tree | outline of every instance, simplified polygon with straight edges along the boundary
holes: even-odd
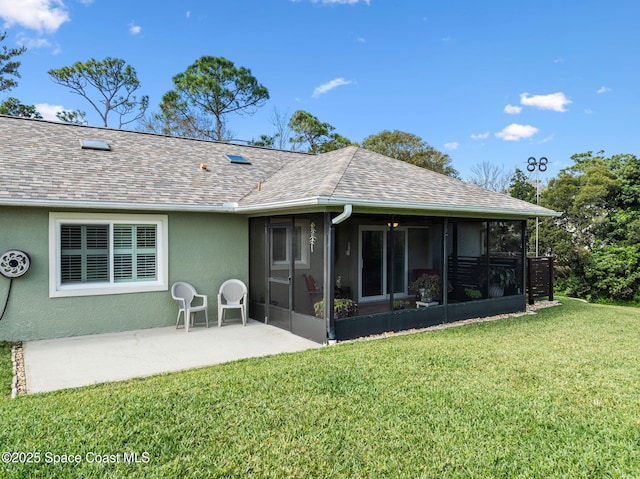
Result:
[[[87,125],[86,116],[86,112],[79,110],[64,110],[56,113],[56,118],[62,122],[81,125]]]
[[[77,62],[71,66],[49,70],[48,74],[55,83],[69,88],[71,92],[75,93],[85,98],[100,116],[104,126],[108,126],[109,115],[114,112],[118,117],[118,129],[143,117],[148,106],[148,96],[143,96],[138,100],[134,94],[141,86],[134,68],[129,65],[122,59],[107,57],[100,62],[92,58],[85,63]],[[133,118],[125,120],[128,115],[133,115]]]
[[[272,114],[269,120],[274,129],[274,134],[272,135],[274,139],[274,143],[273,147],[284,150],[287,146],[291,133],[291,129],[289,126],[289,116],[288,111],[282,112],[275,107],[274,106]]]
[[[505,171],[503,167],[500,167],[487,161],[483,161],[470,168],[473,175],[469,180],[470,183],[480,186],[484,188],[503,193],[506,193],[510,179],[509,174]]]
[[[212,118],[203,112],[195,110],[190,110],[187,105],[178,103],[177,93],[171,92],[164,95],[163,102],[160,106],[160,112],[141,119],[140,124],[141,130],[172,136],[201,139],[226,139],[230,138],[224,130],[221,138],[217,137],[212,134],[214,127]]]
[[[294,146],[298,145],[302,146],[306,143],[308,147],[307,151],[311,153],[322,153],[335,150],[350,145],[351,141],[343,136],[332,132],[335,128],[328,123],[321,122],[318,118],[308,112],[301,110],[297,110],[292,116],[288,125],[292,132],[296,135],[289,140]]]
[[[537,195],[535,186],[531,184],[526,174],[518,168],[516,168],[515,174],[511,177],[508,189],[510,196],[535,204]]]
[[[17,86],[17,82],[11,78],[7,78],[7,76],[12,76],[17,78],[21,78],[18,69],[22,63],[13,59],[19,56],[26,51],[26,47],[22,47],[17,49],[15,48],[10,49],[3,45],[0,51],[0,91],[9,90]],[[0,44],[6,39],[6,32],[0,34]]]
[[[569,294],[591,300],[620,299],[640,301],[640,249],[637,244],[640,237],[640,214],[636,192],[640,190],[640,161],[633,155],[617,155],[607,158],[603,152],[572,155],[574,165],[561,171],[557,178],[552,179],[540,198],[541,204],[563,213],[561,217],[552,221],[546,220],[542,222],[541,237],[558,258],[559,272],[557,284]]]
[[[294,145],[294,149],[298,149],[298,145],[308,144],[308,152],[317,153],[320,148],[320,144],[328,140],[329,133],[336,128],[327,123],[323,123],[316,117],[308,112],[301,110],[297,110],[291,117],[288,126],[296,136],[290,137],[290,142]]]
[[[324,153],[344,148],[352,144],[352,142],[347,138],[339,134],[335,133],[331,133],[328,140],[320,145],[320,152]]]
[[[370,136],[364,139],[362,143],[363,148],[403,161],[453,177],[458,177],[458,173],[451,165],[451,160],[448,155],[438,151],[432,147],[426,142],[416,135],[397,130],[391,131],[386,130],[378,134]]]
[[[38,119],[42,119],[42,115],[37,111],[35,106],[31,105],[26,105],[22,104],[19,100],[13,97],[9,97],[4,101],[0,105],[0,114],[5,115],[19,117]]]
[[[203,56],[183,72],[172,77],[175,88],[164,95],[160,106],[161,116],[167,125],[175,125],[191,136],[220,140],[227,139],[229,133],[225,133],[226,117],[229,113],[252,114],[269,99],[268,89],[259,83],[249,69],[243,67],[237,68],[231,61],[221,57]],[[208,127],[210,116],[216,121],[212,128]]]
[[[268,148],[274,148],[277,139],[277,135],[271,136],[263,134],[258,140],[253,139],[247,143],[250,145]]]

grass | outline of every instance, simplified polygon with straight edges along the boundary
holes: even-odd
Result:
[[[11,397],[11,389],[13,377],[13,366],[11,354],[12,350],[12,343],[6,342],[0,342],[0,398],[5,397]]]
[[[135,477],[144,478],[254,477],[545,478],[640,478],[640,309],[596,305],[562,299],[563,305],[541,311],[536,315],[369,342],[357,342],[300,353],[275,356],[113,384],[0,400],[0,442],[4,451],[39,452],[38,464],[0,464],[0,477]],[[81,464],[52,464],[53,454],[80,454]],[[93,463],[91,454],[113,454],[114,463]],[[138,453],[139,463],[125,462],[124,453]]]

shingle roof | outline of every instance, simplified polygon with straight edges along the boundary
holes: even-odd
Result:
[[[0,116],[0,204],[152,209],[253,212],[282,209],[292,206],[337,205],[351,204],[375,208],[425,210],[433,212],[481,212],[522,216],[549,216],[555,213],[543,208],[356,147],[352,147],[317,155],[127,131]],[[111,151],[99,151],[80,148],[80,139],[103,140],[111,147]],[[245,156],[251,165],[232,164],[227,154]],[[202,163],[207,164],[207,172],[200,169]]]

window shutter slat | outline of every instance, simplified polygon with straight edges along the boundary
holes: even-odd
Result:
[[[125,281],[133,279],[133,262],[131,254],[114,254],[114,281]]]
[[[82,245],[82,225],[61,225],[61,249],[80,249]]]
[[[82,282],[82,255],[72,255],[62,255],[61,260],[61,283]]]
[[[127,248],[127,249],[132,247],[133,231],[133,227],[129,225],[114,225],[114,237],[113,241],[115,249],[123,248]]]
[[[156,255],[138,254],[137,257],[137,279],[156,279]]]
[[[86,260],[86,282],[109,281],[108,254],[93,255],[87,255]]]

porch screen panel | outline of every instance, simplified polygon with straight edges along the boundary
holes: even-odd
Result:
[[[324,271],[324,238],[323,215],[310,214],[308,215],[301,215],[295,218],[293,230],[293,252],[295,260],[293,275],[293,310],[297,313],[310,316],[316,316],[316,310],[314,305],[318,304],[318,312],[320,312],[323,299]]]
[[[384,264],[385,260],[384,253],[384,237],[387,231],[377,230],[363,230],[362,235],[362,297],[375,296],[380,296],[385,294],[384,287]]]
[[[488,268],[487,259],[487,221],[456,221],[449,224],[450,229],[448,237],[449,244],[447,248],[450,253],[448,264],[449,270],[447,287],[450,292],[449,299],[453,302],[480,300],[487,297],[488,286],[487,281]]]
[[[287,229],[283,227],[284,228],[273,228],[271,235],[272,261],[275,264],[280,264],[287,265],[287,249]]]
[[[489,223],[489,261],[490,283],[497,281],[497,278],[501,278],[504,283],[504,295],[521,294],[524,289],[522,282],[523,274],[524,253],[522,247],[522,223],[519,221],[493,221]]]
[[[60,276],[61,284],[74,283],[109,281],[109,258],[108,243],[109,229],[108,225],[102,225],[62,224],[60,230]]]

